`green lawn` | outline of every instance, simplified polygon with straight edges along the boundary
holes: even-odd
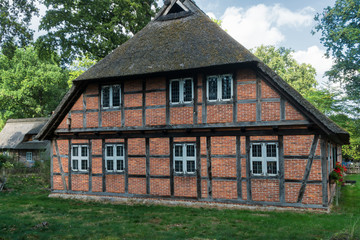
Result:
[[[12,179],[9,184],[15,190],[7,193],[0,193],[0,239],[330,239],[342,232],[353,233],[353,239],[359,239],[360,233],[360,174],[347,177],[357,181],[357,185],[343,187],[342,194],[339,207],[333,210],[331,214],[325,214],[290,212],[260,212],[240,210],[224,210],[178,207],[134,205],[117,205],[48,198],[49,191],[35,188],[40,179],[33,177]],[[44,227],[37,225],[43,222],[49,223]]]

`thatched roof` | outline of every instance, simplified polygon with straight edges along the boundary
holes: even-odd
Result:
[[[26,135],[35,135],[39,133],[41,129],[45,124],[48,120],[48,118],[34,118],[30,119],[9,119],[0,133],[0,149],[44,149],[48,143],[48,141],[35,141],[37,140],[27,142],[23,142]]]
[[[87,83],[92,82],[105,82],[110,80],[129,79],[159,75],[172,74],[180,72],[194,72],[202,70],[218,68],[250,66],[259,73],[268,77],[271,85],[281,93],[289,101],[299,108],[301,112],[315,123],[327,134],[334,137],[341,143],[349,143],[349,134],[338,126],[315,108],[295,90],[248,50],[226,33],[203,12],[197,6],[192,0],[168,0],[155,18],[148,25],[129,40],[111,53],[75,80],[73,88],[66,95],[47,124],[38,135],[38,138],[43,139],[52,134],[70,109],[73,103],[81,94]],[[173,12],[171,8],[176,2],[188,10],[180,12]]]
[[[166,4],[160,12],[157,17],[133,37],[115,50],[75,80],[80,81],[92,79],[99,79],[138,75],[153,73],[166,72],[180,70],[193,69],[205,67],[257,61],[260,61],[253,54],[225,32],[205,14],[191,1],[186,0],[182,3],[187,6],[191,12],[180,18],[176,18],[176,14],[173,14],[175,19],[161,18],[161,14],[166,8]]]

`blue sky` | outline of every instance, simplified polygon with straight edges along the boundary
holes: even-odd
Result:
[[[223,21],[223,28],[227,30],[229,34],[237,40],[247,48],[253,48],[262,44],[267,45],[283,46],[295,50],[294,57],[298,62],[312,64],[317,71],[317,80],[321,85],[327,80],[322,75],[332,66],[332,59],[327,59],[323,57],[325,50],[320,41],[320,34],[311,35],[311,31],[315,25],[314,17],[316,13],[321,12],[328,6],[333,6],[336,0],[303,0],[299,1],[293,0],[210,0],[195,0],[198,6],[211,17],[214,17]]]

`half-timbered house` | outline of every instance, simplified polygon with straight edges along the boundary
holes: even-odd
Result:
[[[70,194],[130,198],[148,198],[176,201],[207,202],[305,208],[328,209],[333,191],[328,176],[336,161],[341,161],[341,145],[349,143],[349,135],[320,112],[255,56],[232,38],[207,16],[190,0],[168,0],[156,17],[142,30],[75,80],[72,87],[37,137],[52,140],[52,193],[65,196]]]

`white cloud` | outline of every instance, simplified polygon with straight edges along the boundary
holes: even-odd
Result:
[[[225,12],[221,18],[222,22],[222,27],[227,30],[229,34],[246,47],[251,48],[258,46],[262,44],[267,45],[277,45],[285,40],[285,36],[281,31],[281,27],[293,27],[298,28],[308,26],[312,23],[313,13],[314,10],[308,7],[296,12],[294,12],[277,4],[272,6],[267,6],[263,4],[259,4],[246,10],[242,8],[232,7],[227,8]]]
[[[317,46],[312,46],[307,49],[308,50],[302,51],[297,51],[293,53],[293,57],[300,63],[303,63],[310,64],[316,69],[317,73],[317,80],[320,84],[327,80],[324,76],[325,72],[329,70],[334,63],[333,59],[324,57],[325,51],[321,49]]]

